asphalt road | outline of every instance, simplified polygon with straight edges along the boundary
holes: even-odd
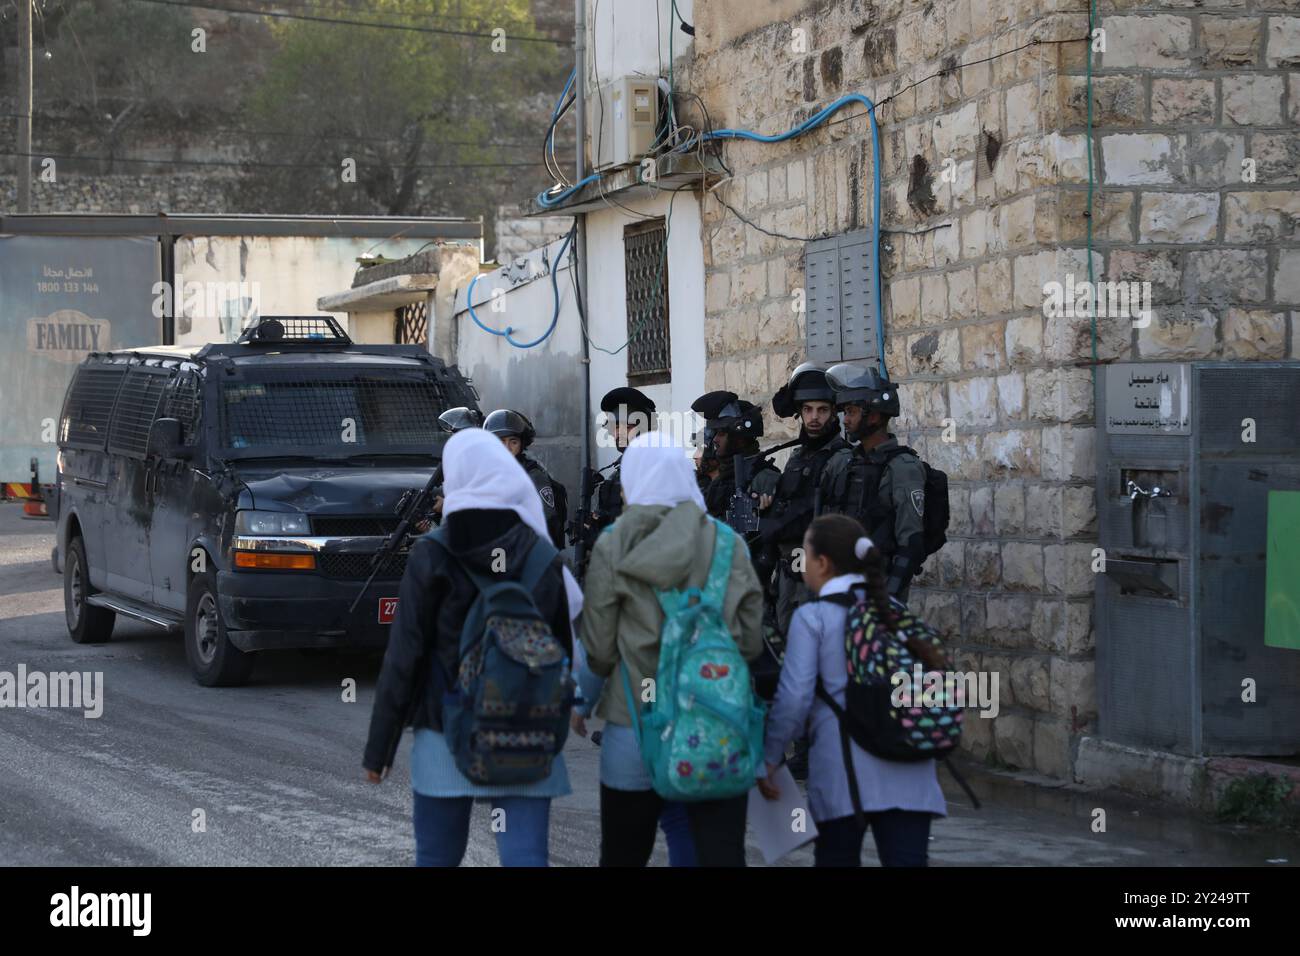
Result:
[[[104,713],[95,720],[65,709],[0,709],[0,865],[408,865],[413,862],[406,742],[389,780],[377,787],[364,781],[360,763],[379,662],[378,656],[336,653],[264,655],[249,687],[210,690],[192,682],[179,639],[149,626],[119,619],[110,644],[78,647],[66,636],[61,579],[49,565],[53,525],[20,517],[18,507],[0,503],[0,671],[90,671],[104,674]],[[950,815],[933,825],[932,860],[936,865],[1264,865],[1266,858],[1300,860],[1294,840],[1211,827],[1162,812],[1114,801],[1109,833],[1096,835],[1089,826],[1096,797],[1061,798],[1034,789],[977,781],[986,808],[976,811],[947,784]],[[551,864],[593,866],[599,857],[598,750],[587,740],[571,736],[566,755],[575,793],[552,804]],[[497,864],[486,807],[476,807],[465,865]],[[341,686],[347,677],[357,680],[357,702],[345,704]],[[810,864],[812,851],[804,848],[782,862],[790,865]],[[207,828],[197,833],[192,823],[200,809]],[[661,837],[653,863],[667,864]],[[863,862],[875,861],[869,839]]]

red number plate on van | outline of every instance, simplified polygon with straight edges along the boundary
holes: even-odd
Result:
[[[378,623],[383,624],[390,624],[394,622],[399,600],[398,598],[380,598],[378,602]]]

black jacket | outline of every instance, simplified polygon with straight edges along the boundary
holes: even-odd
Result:
[[[460,630],[478,591],[457,560],[449,560],[426,535],[417,540],[411,550],[399,592],[399,606],[381,668],[363,762],[364,769],[379,771],[391,765],[405,726],[441,730],[442,695],[446,680],[458,670]],[[449,515],[446,524],[452,553],[481,574],[517,579],[537,534],[511,511],[470,510]],[[533,592],[537,607],[572,659],[572,638],[561,562],[558,555]],[[493,551],[504,548],[504,571],[493,572]]]

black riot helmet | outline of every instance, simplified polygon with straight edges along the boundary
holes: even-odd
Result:
[[[445,410],[438,418],[439,425],[442,430],[452,434],[470,428],[475,428],[483,426],[483,416],[478,410],[463,406]]]
[[[835,400],[832,388],[827,381],[825,368],[821,365],[813,362],[804,362],[793,371],[786,385],[779,389],[772,400],[773,411],[780,417],[791,417],[799,414],[802,404],[811,401],[825,401],[833,404]]]
[[[728,433],[739,438],[742,445],[752,439],[756,439],[763,434],[763,424],[761,410],[752,403],[738,398],[735,393],[727,391],[714,391],[701,396],[691,406],[692,410],[704,417],[706,422],[701,436],[707,446],[712,446],[714,437],[719,433]]]
[[[876,411],[887,417],[897,417],[901,411],[897,391],[894,385],[873,367],[852,363],[840,363],[826,370],[826,379],[834,393],[834,401],[837,409],[849,405],[856,405],[868,411]]]
[[[489,414],[483,424],[484,430],[500,438],[509,437],[518,437],[524,449],[528,449],[535,437],[535,430],[529,419],[519,412],[508,409],[498,409]]]

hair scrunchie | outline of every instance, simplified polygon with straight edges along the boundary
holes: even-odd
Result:
[[[854,553],[859,560],[865,560],[867,555],[874,546],[873,542],[868,536],[863,536],[858,538],[855,544]]]

